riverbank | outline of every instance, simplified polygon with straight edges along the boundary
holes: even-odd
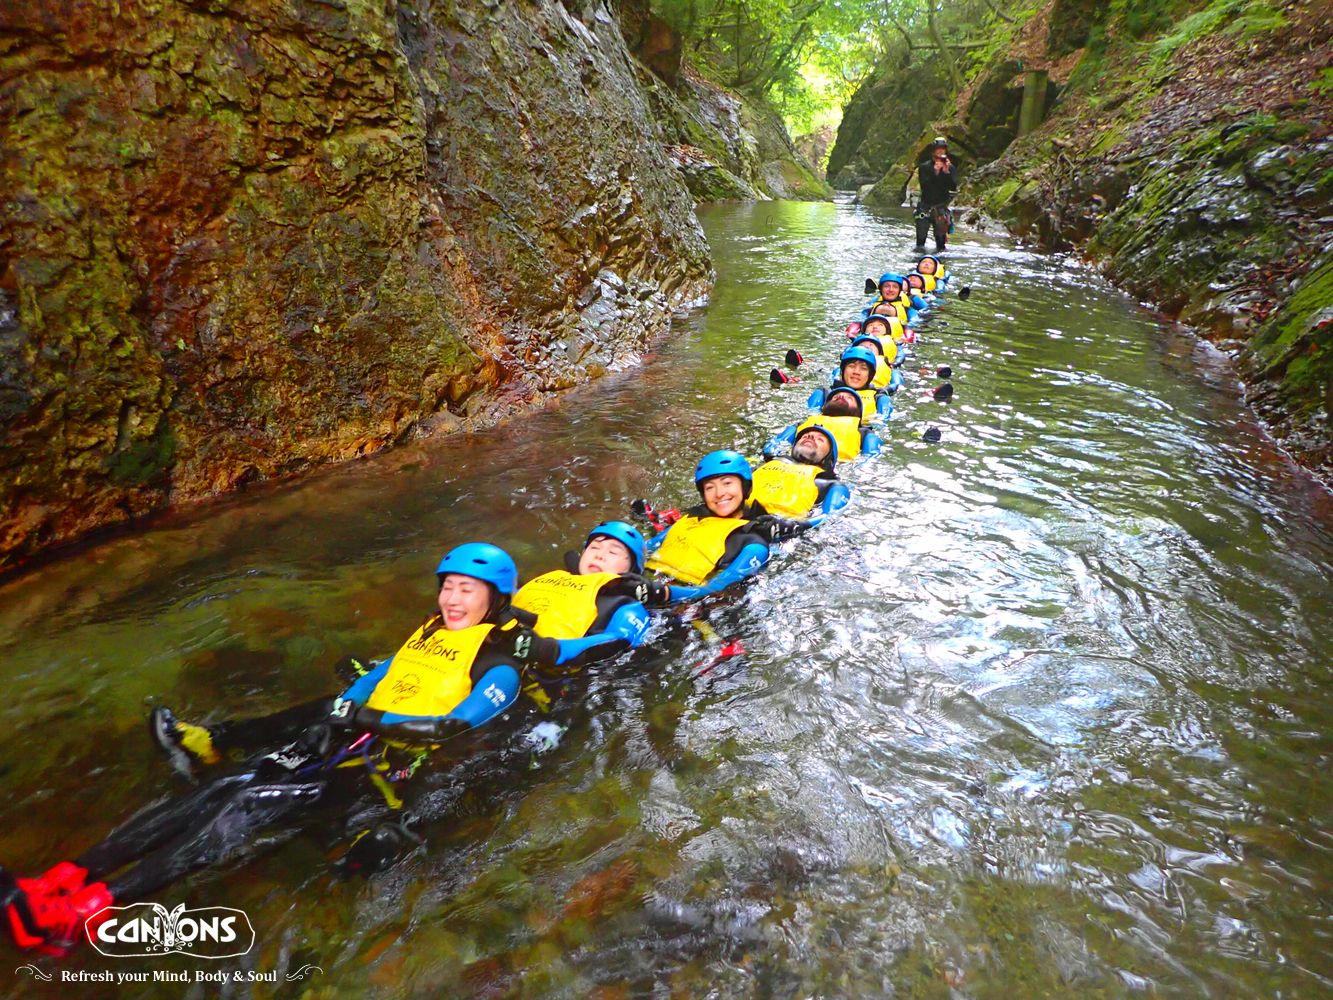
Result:
[[[959,221],[974,226],[991,217],[1049,251],[1076,248],[1118,284],[1214,341],[1237,360],[1251,404],[1296,461],[1333,485],[1333,203],[1333,71],[1327,66],[1333,27],[1321,5],[1309,1],[1217,0],[1180,5],[1104,5],[1054,0],[1033,11],[1012,12],[986,26],[992,47],[923,127],[888,150],[865,130],[876,104],[901,103],[905,91],[878,77],[866,90],[850,133],[832,161],[853,181],[876,156],[899,160],[867,194],[870,204],[894,202],[915,149],[934,132],[947,133],[964,163],[961,195]],[[1036,128],[1019,135],[1024,89],[1038,75],[1046,89]]]

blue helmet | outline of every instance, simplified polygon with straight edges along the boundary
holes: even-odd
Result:
[[[594,538],[605,537],[617,541],[626,547],[630,555],[632,572],[642,573],[646,556],[646,543],[643,536],[635,526],[623,521],[601,522],[591,530],[585,541],[585,548]]]
[[[695,483],[701,494],[704,481],[721,475],[735,475],[741,478],[743,483],[743,495],[748,498],[752,485],[752,469],[747,459],[741,454],[733,450],[718,450],[708,454],[699,460],[695,472]]]
[[[800,438],[812,433],[822,435],[829,443],[829,453],[827,458],[820,464],[830,470],[835,466],[838,460],[838,447],[835,435],[827,428],[820,425],[811,425],[797,431],[793,443],[793,451]]]
[[[877,364],[878,362],[878,357],[884,355],[882,338],[871,335],[863,334],[856,337],[851,343],[851,347],[859,347],[862,345],[868,345],[862,349],[868,350],[877,356]],[[874,345],[872,349],[869,345]]]
[[[821,409],[822,414],[828,415],[828,407],[835,399],[846,398],[854,404],[856,417],[861,418],[864,414],[864,402],[859,392],[849,387],[843,386],[833,389],[829,392]]]
[[[862,361],[870,367],[870,379],[874,379],[878,365],[877,355],[870,348],[854,344],[843,352],[840,359],[839,372],[845,378],[845,368],[851,361]],[[858,340],[869,340],[874,338],[858,338]]]
[[[445,554],[435,572],[442,582],[445,574],[458,574],[480,580],[493,586],[500,596],[511,597],[517,589],[517,568],[512,558],[503,550],[492,544],[475,542],[458,546]]]
[[[892,272],[885,272],[880,277],[877,284],[882,286],[885,281],[896,281],[900,286],[900,288],[905,286],[906,280],[904,276],[900,274]]]

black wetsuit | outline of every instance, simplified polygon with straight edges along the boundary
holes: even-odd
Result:
[[[957,189],[957,180],[955,163],[950,157],[948,171],[935,172],[933,158],[927,158],[918,164],[918,179],[920,186],[920,196],[914,212],[917,246],[924,246],[926,237],[933,224],[936,251],[943,250],[946,244],[950,220],[948,205]]]

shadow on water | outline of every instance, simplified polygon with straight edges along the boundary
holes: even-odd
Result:
[[[161,901],[245,908],[258,932],[256,951],[237,964],[161,959],[152,969],[279,971],[279,983],[230,984],[226,995],[295,995],[307,989],[362,995],[578,996],[603,986],[613,995],[996,997],[1172,995],[1306,997],[1329,991],[1330,779],[1333,506],[1255,427],[1226,358],[1152,317],[1075,263],[969,235],[948,256],[970,299],[949,298],[927,321],[879,461],[852,471],[855,505],[815,537],[788,545],[761,579],[710,609],[714,627],[750,652],[692,680],[713,649],[692,630],[658,624],[653,648],[597,669],[557,718],[570,728],[556,749],[538,754],[524,742],[533,720],[491,734],[492,748],[455,767],[437,761],[423,778],[429,846],[398,869],[367,881],[338,881],[327,866],[341,829],[321,829],[239,866],[191,878]],[[632,369],[568,394],[546,411],[481,434],[426,441],[142,535],[118,538],[0,588],[0,648],[10,697],[0,709],[0,860],[26,871],[76,853],[137,806],[173,787],[142,728],[153,699],[198,717],[266,712],[331,688],[334,659],[391,651],[430,604],[434,563],[447,545],[481,537],[506,543],[526,575],[547,569],[592,526],[642,495],[667,504],[689,501],[688,475],[700,451],[736,443],[751,450],[798,414],[809,388],[833,362],[865,276],[906,260],[909,220],[838,205],[773,202],[703,210],[720,277],[714,301]],[[810,358],[799,384],[771,388],[764,376],[790,346]],[[937,364],[952,365],[956,394],[948,405],[923,398]],[[83,953],[43,969],[98,972],[113,961]],[[116,995],[180,995],[178,983],[117,987]],[[16,981],[19,993],[67,996],[71,987]],[[306,963],[322,969],[312,981],[284,982]]]

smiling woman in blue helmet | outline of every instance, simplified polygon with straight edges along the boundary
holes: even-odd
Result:
[[[494,719],[513,705],[538,638],[518,621],[509,605],[517,584],[517,567],[505,551],[487,543],[469,543],[450,550],[439,564],[436,609],[393,655],[331,700],[323,699],[248,723],[275,749],[184,793],[142,810],[73,862],[62,862],[35,879],[14,878],[0,869],[0,909],[18,946],[60,953],[111,915],[111,904],[144,899],[190,872],[232,860],[265,844],[264,831],[309,822],[318,803],[334,799],[334,806],[371,821],[343,859],[352,870],[386,865],[421,842],[402,820],[403,802],[395,788],[411,777],[428,747]],[[396,821],[374,822],[391,813]]]
[[[696,466],[694,480],[703,502],[687,511],[664,532],[649,539],[647,568],[672,578],[667,597],[672,603],[712,595],[757,573],[768,562],[771,542],[799,529],[798,524],[770,515],[760,504],[749,501],[754,477],[748,459],[734,450],[718,450],[705,455]]]

